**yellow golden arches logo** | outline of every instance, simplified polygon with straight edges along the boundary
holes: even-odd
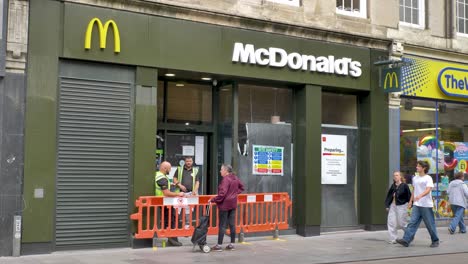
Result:
[[[384,81],[384,89],[387,89],[387,83],[389,88],[398,88],[399,86],[398,77],[396,73],[397,72],[387,72]],[[393,80],[395,80],[395,85],[393,85]]]
[[[96,23],[98,27],[99,36],[100,40],[100,46],[101,50],[106,48],[107,34],[109,27],[112,27],[114,34],[114,52],[119,54],[120,50],[120,36],[119,31],[117,25],[114,20],[109,20],[103,25],[100,19],[98,18],[93,18],[88,24],[87,29],[85,35],[85,49],[89,50],[91,47],[92,31],[93,33],[94,24]]]

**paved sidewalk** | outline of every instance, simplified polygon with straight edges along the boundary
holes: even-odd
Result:
[[[440,241],[440,248],[429,248],[430,240],[427,230],[423,228],[419,230],[414,241],[409,248],[387,243],[387,231],[372,232],[360,231],[341,233],[330,233],[315,237],[306,238],[294,235],[281,236],[279,240],[273,240],[269,237],[255,238],[246,238],[247,244],[236,244],[236,250],[219,252],[203,253],[197,248],[198,252],[192,252],[192,247],[188,238],[179,239],[185,244],[178,248],[173,247],[153,249],[149,248],[141,249],[131,249],[127,248],[117,249],[70,251],[64,251],[43,255],[22,256],[18,258],[8,257],[0,258],[1,264],[90,264],[133,264],[168,263],[172,264],[187,263],[218,263],[223,262],[231,264],[252,263],[288,264],[295,263],[334,263],[356,261],[388,259],[401,257],[464,253],[468,252],[468,234],[457,234],[449,235],[446,226],[438,229]],[[208,241],[212,246],[216,240],[216,236],[209,236]],[[229,241],[226,236],[225,241]]]

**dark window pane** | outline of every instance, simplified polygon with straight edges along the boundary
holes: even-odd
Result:
[[[412,0],[412,7],[414,8],[418,8],[419,6],[419,2],[418,4],[419,0]]]
[[[457,7],[457,12],[458,10],[457,14],[458,12],[458,17],[460,17],[460,18],[464,17],[464,5],[460,3],[459,3]]]
[[[462,19],[458,19],[458,32],[463,33],[465,33],[464,20]]]
[[[343,0],[337,0],[336,3],[336,7],[340,9],[344,8],[343,7]]]
[[[352,11],[351,6],[351,0],[344,0],[344,9],[347,11]]]
[[[210,84],[204,85],[175,82],[168,82],[167,101],[167,118],[168,122],[175,123],[205,124],[210,124],[212,121],[212,88]]]
[[[164,82],[162,81],[158,81],[157,90],[157,111],[158,121],[163,121],[163,117],[164,101]]]
[[[360,0],[353,0],[353,10],[358,11],[360,10]]]
[[[404,7],[402,6],[400,6],[400,12],[399,10],[400,14],[400,21],[404,21],[402,22],[406,21],[404,19]]]
[[[419,13],[417,9],[413,9],[412,23],[415,24],[419,24]]]
[[[405,22],[411,23],[411,9],[409,8],[405,8]]]

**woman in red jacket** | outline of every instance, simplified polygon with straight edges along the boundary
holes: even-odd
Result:
[[[237,201],[238,195],[244,191],[244,187],[243,184],[240,180],[232,171],[232,167],[230,165],[224,164],[221,167],[220,173],[223,178],[221,182],[218,187],[218,195],[209,201],[216,203],[219,211],[219,223],[218,244],[212,247],[212,251],[222,251],[222,247],[221,247],[226,229],[227,224],[229,224],[230,230],[231,243],[226,247],[226,250],[234,250],[234,246],[236,233],[235,222],[235,213],[237,206]]]

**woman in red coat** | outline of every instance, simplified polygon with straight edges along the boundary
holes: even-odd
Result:
[[[234,250],[234,246],[236,233],[235,222],[235,213],[237,206],[237,201],[238,195],[244,191],[244,187],[243,184],[240,180],[232,171],[232,167],[230,165],[224,164],[221,167],[220,173],[223,178],[221,182],[218,187],[218,195],[209,201],[216,203],[219,211],[219,223],[218,244],[212,247],[212,251],[222,251],[222,247],[221,247],[226,229],[227,224],[229,224],[230,230],[231,243],[226,247],[226,250]]]

